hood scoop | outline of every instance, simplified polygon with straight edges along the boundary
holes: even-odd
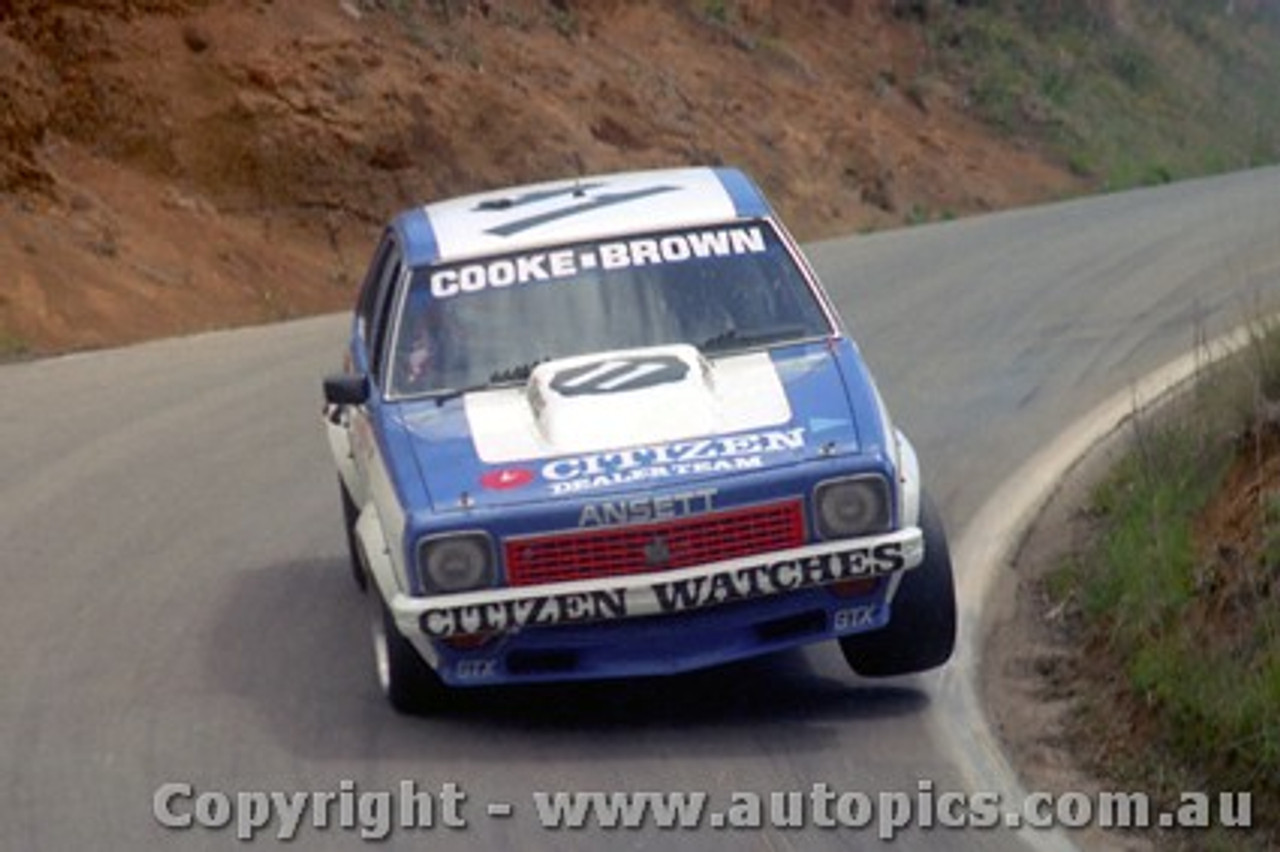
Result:
[[[532,373],[525,392],[539,439],[550,447],[572,448],[579,452],[680,439],[715,432],[722,422],[722,407],[716,393],[714,370],[693,346],[682,344],[598,353],[541,363]]]
[[[525,386],[465,395],[466,420],[479,460],[488,466],[639,446],[775,427],[789,422],[793,415],[783,382],[768,353],[759,352],[707,360],[690,344],[671,345],[601,352],[553,360],[536,366]]]

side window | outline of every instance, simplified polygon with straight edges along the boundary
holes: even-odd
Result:
[[[360,295],[357,310],[359,332],[368,368],[376,382],[380,379],[383,341],[389,333],[387,326],[394,297],[393,291],[402,269],[400,251],[392,233],[388,231],[384,236],[367,273]]]
[[[376,313],[372,326],[372,338],[370,344],[370,369],[376,383],[383,385],[383,370],[385,362],[385,353],[393,332],[392,325],[396,285],[402,276],[403,267],[399,251],[393,246],[384,268],[382,277],[377,288],[379,294],[374,306]]]
[[[384,235],[364,280],[361,290],[357,307],[361,334],[367,344],[376,313],[380,288],[389,259],[395,252],[395,244],[389,232]]]

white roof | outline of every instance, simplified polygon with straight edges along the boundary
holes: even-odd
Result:
[[[686,168],[609,174],[526,185],[445,200],[422,207],[434,236],[439,260],[448,261],[472,256],[509,252],[540,245],[570,242],[644,231],[655,231],[730,221],[767,212],[767,207],[754,186],[741,173],[730,169]]]

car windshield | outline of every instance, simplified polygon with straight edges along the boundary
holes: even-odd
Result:
[[[525,380],[538,362],[580,354],[679,343],[693,344],[708,356],[825,336],[832,332],[825,314],[787,247],[766,221],[596,241],[415,269],[400,311],[391,358],[391,394],[398,397],[458,391]]]

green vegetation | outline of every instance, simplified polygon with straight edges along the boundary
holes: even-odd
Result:
[[[1273,399],[1280,398],[1280,333],[1256,332],[1246,352],[1200,378],[1190,398],[1155,416],[1136,417],[1131,450],[1093,494],[1091,510],[1099,525],[1098,536],[1051,579],[1047,590],[1081,616],[1092,661],[1125,697],[1118,708],[1115,694],[1094,695],[1086,723],[1095,737],[1111,723],[1122,729],[1112,737],[1126,744],[1110,768],[1147,789],[1167,795],[1190,789],[1252,792],[1254,819],[1272,832],[1280,831],[1280,566],[1280,471],[1270,479],[1260,476],[1265,458],[1280,458],[1280,419]],[[1222,848],[1247,848],[1259,838],[1224,837]]]
[[[729,5],[727,0],[705,0],[702,4],[702,14],[708,20],[723,25],[728,24],[730,16],[729,11]]]
[[[911,226],[925,224],[930,221],[930,216],[928,208],[918,203],[913,203],[907,212],[904,217],[904,224]]]
[[[30,354],[30,347],[25,339],[0,326],[0,363],[19,359]]]
[[[580,23],[577,12],[568,6],[553,5],[549,12],[552,25],[559,35],[565,38],[571,38],[577,35],[580,27]]]
[[[932,60],[920,73],[961,80],[970,109],[1004,132],[1049,146],[1076,174],[1097,179],[1105,189],[1122,189],[1280,161],[1280,4],[1243,0],[1133,0],[1119,3],[1069,2],[1062,0],[919,0],[904,7],[922,21]]]
[[[916,202],[911,204],[903,218],[903,224],[907,226],[914,226],[927,224],[936,221],[947,222],[957,219],[955,212],[950,209],[943,209],[935,215],[926,205]]]

